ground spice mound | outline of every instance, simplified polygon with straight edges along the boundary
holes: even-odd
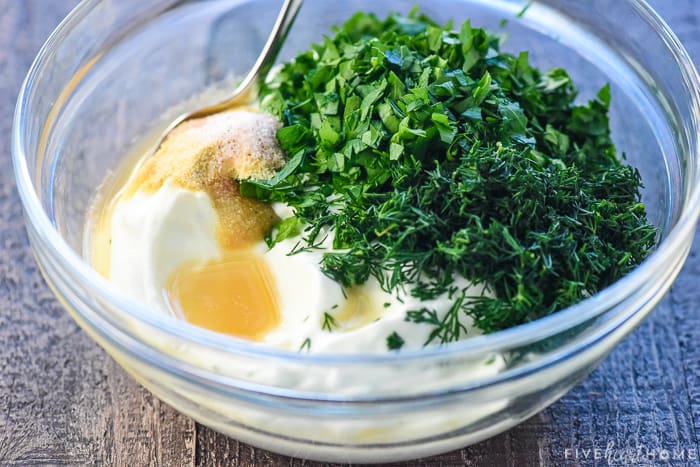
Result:
[[[208,192],[219,216],[218,239],[222,248],[238,248],[260,241],[278,219],[271,207],[256,200],[240,196],[239,180],[271,178],[286,163],[285,154],[279,146],[276,133],[282,124],[276,118],[267,114],[246,109],[222,113],[183,123],[168,136],[154,155],[143,164],[126,188],[124,196],[129,197],[138,191],[155,192],[168,180],[188,190]]]

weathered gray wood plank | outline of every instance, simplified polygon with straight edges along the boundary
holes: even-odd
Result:
[[[194,462],[195,425],[192,420],[177,413],[153,397],[133,380],[79,329],[55,300],[41,278],[27,244],[20,207],[12,178],[9,137],[12,112],[19,88],[34,55],[53,28],[78,1],[29,0],[0,0],[0,147],[2,151],[0,162],[0,312],[0,465],[84,464],[105,465],[186,465]]]
[[[136,383],[70,320],[42,281],[27,246],[19,203],[13,184],[9,152],[11,114],[21,80],[39,46],[76,0],[0,0],[0,239],[0,434],[0,465],[168,465],[315,466],[319,464],[293,459],[256,449],[202,427],[158,401]],[[698,237],[687,266],[669,296],[638,330],[629,336],[592,375],[553,406],[506,433],[466,449],[430,459],[392,465],[444,466],[605,465],[605,460],[593,460],[593,448],[605,448],[612,442],[615,448],[679,449],[687,456],[692,448],[697,452],[700,433],[700,331],[700,241]],[[695,58],[700,59],[700,4],[697,0],[655,1],[651,2],[666,17]],[[685,458],[671,464],[698,464]]]

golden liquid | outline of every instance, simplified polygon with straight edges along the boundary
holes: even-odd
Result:
[[[85,236],[88,240],[85,244],[83,255],[88,258],[94,269],[105,278],[109,279],[111,263],[111,220],[115,205],[122,194],[127,183],[132,175],[144,162],[144,156],[153,146],[160,134],[160,130],[150,135],[139,144],[134,146],[114,172],[109,174],[98,189],[94,202],[90,208],[90,212],[86,226]]]
[[[381,317],[380,308],[375,305],[371,297],[357,288],[351,288],[346,291],[347,296],[347,300],[341,311],[334,317],[341,330],[346,331],[352,331],[364,327]]]
[[[221,260],[214,261],[201,266],[187,266],[179,268],[169,280],[166,291],[167,299],[176,313],[192,324],[214,331],[252,340],[260,340],[280,323],[279,309],[276,298],[274,279],[265,261],[252,251],[234,251]]]

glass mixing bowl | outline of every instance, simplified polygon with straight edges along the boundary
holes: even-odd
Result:
[[[560,66],[569,70],[580,89],[581,101],[590,98],[607,81],[612,87],[611,123],[615,142],[642,174],[649,219],[659,227],[659,246],[639,268],[605,290],[568,309],[526,325],[436,348],[385,355],[318,356],[279,351],[200,329],[127,300],[84,260],[89,243],[85,222],[99,188],[114,182],[114,175],[138,146],[184,109],[215,100],[249,69],[271,26],[281,2],[269,0],[86,0],[58,27],[39,54],[20,93],[13,129],[13,155],[18,188],[24,206],[30,243],[48,283],[73,318],[132,375],[159,398],[207,426],[256,446],[295,456],[326,461],[374,462],[415,458],[457,449],[505,430],[546,407],[587,375],[625,335],[637,326],[669,288],[688,255],[700,209],[698,138],[700,110],[697,73],[679,42],[661,19],[641,0],[536,1],[521,15],[525,2],[513,0],[347,1],[306,0],[280,58],[289,58],[361,8],[380,14],[407,10],[415,3],[438,21],[472,19],[473,24],[508,34],[504,49],[516,53],[525,49],[538,67]]]

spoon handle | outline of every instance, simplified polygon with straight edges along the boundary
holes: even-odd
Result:
[[[238,105],[250,103],[257,95],[261,83],[265,78],[272,67],[302,4],[304,0],[285,0],[267,41],[258,58],[252,68],[228,99],[216,104],[188,113],[183,114],[176,118],[163,132],[160,139],[154,146],[153,152],[157,151],[169,134],[183,122],[193,119],[205,117],[228,110]]]
[[[200,118],[227,110],[236,105],[244,103],[256,97],[261,83],[265,78],[274,64],[289,31],[295,20],[304,0],[284,0],[283,4],[267,41],[252,68],[228,99],[219,103],[187,115],[185,119]]]
[[[261,82],[267,75],[273,66],[278,55],[284,43],[290,29],[304,0],[284,0],[284,3],[277,18],[272,31],[264,47],[251,71],[236,90],[236,93],[240,92],[243,93],[249,88]]]

